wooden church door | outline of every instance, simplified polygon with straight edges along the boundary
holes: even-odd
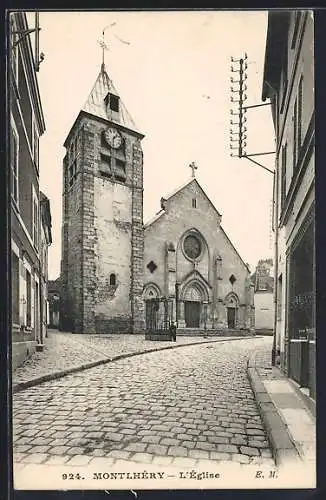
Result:
[[[235,327],[235,313],[236,309],[232,307],[228,307],[227,309],[227,313],[228,327],[230,329],[234,329]]]
[[[185,304],[185,318],[186,328],[199,328],[200,324],[200,313],[201,303],[197,301],[186,301]]]

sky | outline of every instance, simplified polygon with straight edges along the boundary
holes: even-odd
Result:
[[[231,57],[238,59],[248,54],[247,105],[261,104],[261,95],[267,24],[267,11],[197,11],[125,12],[108,11],[96,12],[40,11],[40,49],[45,55],[38,74],[39,87],[47,130],[40,140],[40,188],[51,200],[53,242],[49,250],[49,279],[56,279],[60,273],[61,244],[62,162],[65,152],[63,144],[74,121],[85,102],[100,71],[102,52],[99,43],[105,26],[105,40],[109,50],[105,52],[106,69],[138,128],[146,136],[142,141],[144,156],[144,222],[152,218],[160,208],[160,198],[168,194],[191,177],[189,165],[193,160],[197,165],[196,178],[208,196],[222,215],[222,226],[243,259],[253,271],[259,259],[273,256],[271,225],[271,208],[273,175],[245,159],[231,158],[230,153],[230,97]],[[269,105],[247,111],[247,154],[274,151],[274,135]],[[274,155],[254,158],[269,168],[274,168]]]

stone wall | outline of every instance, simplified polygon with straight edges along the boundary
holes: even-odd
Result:
[[[159,287],[162,295],[173,296],[172,284],[168,285],[173,270],[175,275],[175,279],[179,284],[179,324],[183,325],[184,319],[183,304],[180,300],[184,287],[192,273],[198,272],[205,281],[202,285],[206,290],[206,295],[208,299],[206,319],[201,321],[201,326],[205,321],[207,328],[227,328],[227,313],[225,299],[233,291],[239,299],[235,328],[251,328],[251,306],[252,302],[247,292],[247,286],[249,271],[234,248],[220,225],[221,218],[212,205],[196,181],[190,183],[165,202],[165,211],[151,224],[145,227],[144,276],[144,284],[153,283]],[[186,258],[183,249],[183,240],[188,231],[195,231],[202,242],[202,254],[195,263]],[[166,249],[169,244],[175,249],[175,272],[167,263]],[[152,273],[149,265],[152,261],[156,266]],[[233,273],[236,279],[232,286],[230,278]],[[192,205],[196,198],[196,208]]]
[[[82,333],[100,333],[139,332],[144,330],[144,307],[142,298],[143,284],[143,157],[140,141],[137,135],[124,129],[120,130],[123,140],[124,151],[115,153],[125,162],[126,178],[124,182],[111,175],[102,176],[101,167],[101,153],[110,154],[102,139],[102,133],[109,124],[82,114],[69,137],[67,148],[67,156],[71,156],[71,143],[76,141],[78,174],[73,186],[69,186],[67,175],[64,176],[63,212],[62,275],[62,323],[66,329]],[[64,171],[68,172],[70,162],[65,158]]]

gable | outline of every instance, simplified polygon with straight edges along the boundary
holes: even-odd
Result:
[[[194,208],[192,205],[192,200],[195,199],[197,204],[196,209],[204,214],[209,214],[216,219],[218,226],[221,221],[221,215],[206,194],[196,179],[192,178],[167,196],[161,199],[161,210],[151,219],[145,224],[145,229],[158,221],[167,213],[172,211],[185,210],[188,208]]]
[[[248,265],[245,263],[237,250],[227,235],[225,231],[222,227],[220,227],[221,233],[223,236],[228,245],[232,248],[233,251],[237,256],[241,263],[248,272],[250,272]]]

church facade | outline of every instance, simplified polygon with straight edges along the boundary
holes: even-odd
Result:
[[[221,226],[221,216],[203,190],[197,180],[193,177],[180,188],[169,196],[161,199],[161,209],[155,217],[145,225],[144,243],[144,293],[146,326],[149,327],[152,320],[152,304],[157,302],[157,322],[164,321],[165,315],[166,301],[157,299],[167,298],[170,311],[169,315],[177,325],[179,331],[191,332],[191,330],[217,331],[226,330],[252,330],[254,326],[253,286],[251,282],[248,266],[244,263]]]
[[[161,211],[147,224],[143,225],[143,156],[141,142],[144,136],[137,128],[108,75],[103,63],[95,84],[85,104],[78,115],[64,143],[66,153],[63,162],[63,195],[62,254],[60,284],[60,330],[82,333],[141,333],[152,326],[153,316],[157,327],[163,311],[164,322],[176,322],[179,331],[208,330],[249,330],[253,328],[253,290],[248,269],[221,227],[221,217],[194,177],[172,195],[161,201]]]

